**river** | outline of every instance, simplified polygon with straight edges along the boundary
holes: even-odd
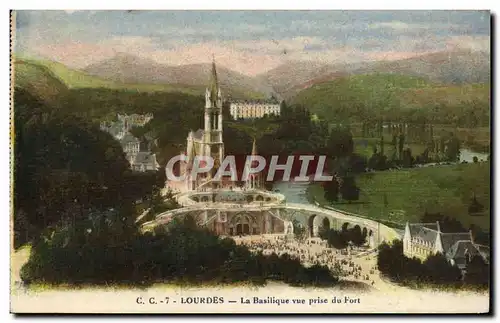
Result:
[[[465,162],[472,163],[473,161],[474,156],[478,156],[477,157],[480,162],[481,160],[486,161],[488,157],[488,155],[487,153],[483,153],[475,152],[467,148],[464,148],[460,150],[460,162],[467,161]]]
[[[306,192],[309,182],[292,182],[294,181],[286,182],[280,181],[273,184],[273,190],[279,190],[279,192],[285,196],[287,202],[292,203],[310,204],[307,198]]]

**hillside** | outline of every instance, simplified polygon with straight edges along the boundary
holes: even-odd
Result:
[[[311,112],[327,120],[338,121],[357,119],[363,119],[372,112],[399,106],[399,94],[403,89],[426,88],[430,88],[432,84],[425,79],[393,74],[369,74],[365,75],[357,75],[339,78],[335,80],[314,85],[298,93],[291,101],[292,104],[299,104],[309,108]]]
[[[96,122],[105,119],[116,119],[116,113],[153,113],[155,117],[148,131],[151,131],[150,135],[158,139],[159,149],[159,157],[168,156],[179,152],[179,144],[184,144],[187,133],[193,129],[197,129],[202,122],[202,116],[204,104],[202,95],[193,95],[179,91],[140,91],[118,86],[111,81],[87,82],[93,78],[66,68],[62,65],[54,63],[58,76],[47,65],[18,59],[15,63],[14,83],[17,91],[14,97],[14,110],[17,114],[25,103],[37,99],[45,102],[48,109],[56,109],[63,114],[71,117],[80,117],[85,120]],[[60,80],[59,76],[72,86],[68,87]],[[101,83],[101,87],[92,87]]]
[[[326,72],[324,71],[337,70],[333,66],[325,64],[306,61],[290,61],[266,72],[256,76],[263,82],[267,82],[277,93],[284,93],[289,89],[301,83],[303,83]]]
[[[202,95],[204,88],[200,87],[171,84],[152,84],[124,83],[116,82],[90,75],[78,70],[72,69],[60,63],[46,60],[36,60],[21,58],[15,58],[15,65],[24,63],[43,68],[49,72],[67,87],[71,89],[90,88],[100,88],[122,90],[141,92],[179,92],[196,95]]]
[[[408,105],[421,106],[428,106],[433,104],[438,105],[458,105],[463,102],[474,102],[489,103],[490,99],[490,85],[483,83],[475,84],[453,85],[438,86],[422,89],[409,89],[401,93],[402,102]]]
[[[319,63],[302,61],[289,61],[269,71],[258,76],[259,79],[270,84],[276,92],[286,98],[292,97],[299,92],[315,84],[333,80],[346,75],[357,75],[377,73],[392,74],[399,74],[424,78],[438,83],[451,84],[480,83],[490,83],[490,53],[461,50],[459,51],[447,51],[423,55],[407,59],[392,61],[370,61],[354,64],[341,64],[331,65]]]
[[[267,82],[273,89],[277,93],[286,98],[290,98],[298,92],[315,84],[320,82],[329,81],[339,77],[347,75],[354,70],[359,69],[368,63],[350,64],[327,64],[310,61],[290,61],[255,77],[263,82]]]
[[[112,58],[87,66],[83,71],[87,74],[122,83],[172,84],[182,85],[189,87],[205,88],[209,79],[211,64],[198,64],[178,66],[170,66],[157,63],[151,60],[125,54],[120,54]],[[262,98],[273,91],[271,88],[255,79],[219,66],[217,69],[220,85],[224,94],[232,97],[243,98]]]
[[[15,60],[13,67],[14,79],[14,86],[22,88],[29,92],[35,97],[48,104],[58,106],[67,94],[69,91],[67,87],[50,69],[43,65],[28,61],[20,60]]]
[[[404,115],[411,118],[413,114],[412,110],[425,111],[425,116],[447,124],[453,119],[451,113],[464,114],[464,111],[473,107],[477,110],[474,114],[486,124],[489,113],[490,100],[489,95],[490,88],[488,84],[447,85],[433,82],[423,78],[404,75],[392,74],[373,73],[364,75],[355,75],[336,79],[332,81],[316,84],[300,92],[291,100],[291,104],[300,104],[306,107],[319,116],[336,123],[344,121],[350,122],[355,121],[363,122],[369,116],[383,116],[388,120],[400,118]],[[468,122],[465,118],[462,122]]]
[[[461,50],[462,51],[451,51],[434,53],[403,60],[394,61],[378,62],[366,67],[360,68],[353,71],[353,74],[363,74],[376,72],[383,73],[396,73],[421,77],[425,77],[433,81],[451,84],[478,83],[490,83],[490,54],[486,52]]]

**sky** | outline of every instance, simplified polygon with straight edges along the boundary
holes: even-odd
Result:
[[[68,11],[17,11],[14,50],[17,55],[54,60],[76,69],[114,57],[119,53],[134,55],[163,64],[174,65],[209,63],[214,56],[216,63],[249,76],[263,73],[284,63],[297,60],[333,64],[355,63],[366,61],[403,59],[434,52],[464,49],[490,51],[490,13],[486,11],[131,11]]]

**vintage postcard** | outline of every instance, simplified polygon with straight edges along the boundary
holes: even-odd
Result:
[[[11,313],[403,313],[490,313],[491,182],[490,11],[170,11],[152,10],[78,11],[20,10],[11,12],[11,172],[12,187],[11,240]]]

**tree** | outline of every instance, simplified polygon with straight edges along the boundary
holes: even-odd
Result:
[[[403,274],[404,257],[403,252],[403,245],[401,240],[395,240],[390,244],[384,242],[380,245],[378,249],[377,262],[377,266],[380,271],[383,275],[387,276],[392,279],[399,280],[402,278]]]
[[[397,151],[397,146],[398,138],[397,133],[393,130],[394,131],[392,137],[392,141],[391,143],[393,147],[394,152],[395,151]]]
[[[381,148],[381,155],[384,155],[384,137],[382,133],[380,144]]]
[[[445,256],[440,253],[433,255],[429,256],[423,263],[425,270],[427,280],[431,282],[439,284],[454,283],[460,281],[461,277],[461,272],[459,268],[451,264],[448,261]]]
[[[413,160],[412,153],[410,148],[407,148],[403,150],[402,161],[403,167],[407,168],[411,168],[413,165]]]
[[[484,207],[477,199],[475,193],[474,193],[468,208],[468,213],[471,215],[477,214],[482,212],[484,211]]]
[[[343,231],[337,231],[333,229],[328,229],[323,232],[321,237],[326,240],[329,246],[334,248],[337,249],[345,249],[348,245],[348,240],[345,232]]]
[[[325,181],[323,185],[324,191],[324,196],[327,201],[332,202],[336,202],[338,201],[339,193],[339,184],[334,176],[331,181],[326,182]]]
[[[368,162],[368,167],[375,170],[385,170],[388,168],[387,157],[381,153],[374,153],[370,158]]]
[[[405,137],[404,133],[401,133],[399,136],[399,146],[398,144],[399,159],[402,160],[403,158],[403,150],[405,142]]]
[[[444,153],[446,149],[446,138],[443,136],[440,137],[439,148],[439,152]]]
[[[350,202],[359,199],[359,195],[360,191],[355,182],[354,177],[350,176],[349,176],[345,178],[344,178],[340,191],[341,194],[343,199],[348,201]]]
[[[290,110],[286,102],[285,101],[284,99],[280,104],[280,115],[284,116],[288,116],[288,115],[290,111]]]
[[[460,142],[459,140],[454,134],[450,133],[450,137],[447,142],[446,147],[446,156],[448,161],[454,162],[459,161],[460,157]]]
[[[353,242],[354,245],[359,246],[360,246],[366,243],[366,236],[364,236],[361,229],[359,225],[356,225],[348,231],[348,240]]]
[[[476,254],[466,266],[466,273],[464,278],[464,282],[468,284],[484,287],[487,287],[489,283],[489,279],[490,273],[489,266],[484,260],[482,256]]]
[[[338,157],[347,156],[353,153],[354,148],[354,144],[353,140],[352,135],[348,130],[339,128],[335,128],[331,131],[327,145],[328,149],[329,155],[333,157]]]
[[[464,227],[461,222],[452,217],[439,213],[433,213],[425,212],[421,220],[422,223],[435,223],[437,220],[440,224],[441,231],[447,233],[457,232],[461,232],[468,231]]]

